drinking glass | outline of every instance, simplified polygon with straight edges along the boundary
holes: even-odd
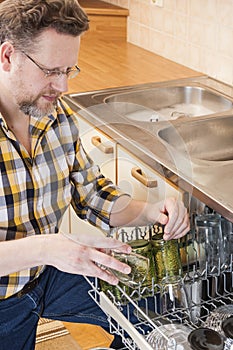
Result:
[[[233,224],[229,221],[223,217],[221,217],[221,227],[223,236],[225,255],[226,255],[225,260],[225,269],[230,271],[232,270],[233,262]]]
[[[111,251],[110,255],[114,257],[116,259],[130,266],[131,267],[131,271],[129,274],[125,274],[121,272],[111,268],[107,268],[108,272],[109,271],[116,276],[119,280],[119,281],[128,286],[132,288],[136,288],[143,284],[147,276],[149,269],[150,262],[149,258],[143,256],[136,253],[131,252],[130,254],[122,253],[114,251]]]
[[[205,214],[197,215],[195,219],[196,228],[197,234],[197,238],[199,253],[199,261],[201,273],[206,272],[210,276],[219,275],[222,267],[225,263],[224,243],[222,234],[221,223],[221,215],[213,213],[211,214]]]
[[[192,323],[194,324],[198,324],[200,319],[201,313],[202,292],[202,286],[203,282],[198,272],[196,270],[192,276],[191,278],[190,274],[185,276],[184,281],[188,296],[188,300],[190,301],[190,318]]]
[[[183,323],[185,320],[190,321],[190,307],[191,303],[187,292],[186,287],[181,276],[169,276],[164,278],[163,278],[161,282],[160,295],[161,310],[161,314],[165,316],[174,322]]]
[[[192,329],[185,325],[181,324],[167,324],[158,327],[158,328],[153,330],[147,337],[147,341],[151,347],[155,350],[192,350],[188,342],[188,337]]]

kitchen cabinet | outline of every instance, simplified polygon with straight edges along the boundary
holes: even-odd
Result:
[[[94,40],[98,39],[106,41],[106,40],[113,41],[119,41],[126,40],[127,32],[127,17],[129,14],[129,10],[116,5],[107,3],[99,0],[80,0],[79,2],[80,6],[84,9],[87,14],[90,21],[90,27],[87,33],[83,37],[84,43],[87,43],[87,40]]]
[[[80,135],[84,148],[88,154],[93,160],[97,164],[98,164],[100,168],[103,175],[111,179],[116,184],[116,144],[113,140],[98,129],[95,128],[81,117],[79,117],[79,123]]]
[[[68,208],[65,213],[63,217],[62,222],[59,229],[59,232],[69,233],[71,232],[70,229],[70,208]]]
[[[103,175],[111,179],[116,184],[116,143],[111,139],[99,130],[95,128],[87,122],[80,116],[79,121],[80,135],[84,148],[88,154],[93,160],[100,168]],[[77,233],[81,231],[88,234],[99,229],[82,220],[78,218],[74,211],[72,207],[70,207],[70,233]]]

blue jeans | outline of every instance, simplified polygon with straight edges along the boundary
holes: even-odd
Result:
[[[33,290],[21,297],[13,297],[0,301],[0,350],[33,350],[35,346],[36,329],[39,318],[42,317],[70,322],[97,324],[108,330],[108,324],[106,316],[88,294],[88,290],[90,290],[90,286],[82,276],[72,274],[64,273],[52,267],[48,266],[41,276],[38,284]]]

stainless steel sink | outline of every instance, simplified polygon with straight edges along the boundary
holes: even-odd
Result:
[[[216,92],[206,87],[188,85],[186,86],[173,86],[161,87],[161,86],[139,90],[118,92],[106,97],[103,96],[103,102],[105,103],[116,112],[130,120],[141,122],[155,122],[176,119],[180,117],[193,117],[213,114],[216,113],[224,112],[233,108],[233,104],[231,100]],[[97,98],[101,98],[99,94]]]
[[[206,161],[224,162],[233,161],[233,116],[223,116],[221,117],[216,117],[191,121],[187,123],[181,123],[177,125],[172,125],[158,131],[158,135],[167,145],[174,147],[177,151],[187,155],[188,157]]]

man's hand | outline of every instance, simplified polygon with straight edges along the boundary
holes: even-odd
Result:
[[[99,266],[105,266],[122,272],[127,274],[131,271],[129,266],[115,259],[105,252],[112,250],[116,250],[120,252],[129,253],[132,251],[130,246],[115,239],[105,237],[105,236],[100,233],[85,235],[81,233],[79,234],[68,234],[63,233],[59,234],[54,234],[46,235],[44,242],[45,242],[46,260],[47,260],[46,264],[52,265],[60,270],[65,272],[84,275],[97,277],[111,284],[118,284],[118,279],[105,269]]]
[[[186,209],[184,206],[183,202],[179,201],[174,198],[169,198],[164,201],[153,204],[148,204],[146,211],[146,215],[149,222],[158,222],[165,225],[164,232],[164,239],[166,240],[173,239],[177,239],[183,236],[190,230],[190,226],[188,214]]]
[[[110,219],[110,224],[115,227],[120,226],[141,226],[158,223],[165,225],[165,232],[164,239],[169,240],[167,239],[179,238],[185,235],[190,229],[189,219],[186,208],[184,206],[183,202],[172,197],[156,203],[149,203],[142,201],[134,200],[127,196],[120,196],[114,204]]]

